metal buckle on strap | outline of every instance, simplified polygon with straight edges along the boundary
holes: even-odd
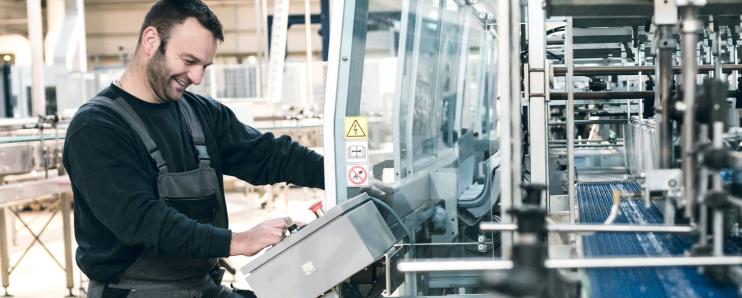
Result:
[[[152,157],[155,162],[158,169],[161,170],[167,167],[167,163],[162,156],[161,152],[157,149],[156,149],[152,152],[150,152],[150,156]]]
[[[208,160],[210,159],[207,151],[207,147],[202,145],[197,145],[195,146],[197,153],[198,151],[198,158],[201,160]]]

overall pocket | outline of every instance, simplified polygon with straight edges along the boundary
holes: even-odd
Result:
[[[200,223],[211,223],[215,217],[217,206],[216,194],[211,194],[203,197],[167,197],[163,198],[167,205],[175,209],[192,219],[196,220]]]
[[[157,185],[160,197],[167,205],[177,210],[181,213],[201,223],[212,223],[221,204],[218,199],[222,196],[218,193],[219,187],[216,174],[212,168],[200,168],[195,170],[186,172],[163,174],[159,176]]]

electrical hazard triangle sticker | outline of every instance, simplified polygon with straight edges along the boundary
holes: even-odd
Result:
[[[367,130],[368,132],[368,122],[367,117],[363,116],[357,117],[346,117],[345,122],[345,133],[346,131],[345,138],[348,139],[357,139],[355,140],[367,139],[368,137]]]
[[[357,120],[355,120],[352,124],[348,131],[346,135],[346,137],[353,138],[360,138],[367,137],[366,133],[365,132]]]

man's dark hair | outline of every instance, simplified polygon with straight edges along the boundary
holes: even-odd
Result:
[[[212,33],[215,38],[222,42],[224,41],[222,26],[215,14],[209,9],[207,5],[200,0],[159,0],[150,9],[145,17],[139,33],[139,37],[137,47],[141,44],[142,33],[147,27],[152,26],[156,28],[161,40],[159,51],[164,54],[166,49],[166,45],[172,30],[175,26],[181,24],[189,17],[193,17],[199,21],[199,23]]]

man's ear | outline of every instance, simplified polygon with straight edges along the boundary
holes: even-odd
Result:
[[[143,30],[142,35],[141,42],[140,46],[144,54],[148,57],[152,57],[156,52],[159,48],[161,42],[158,31],[155,27],[149,26]]]

